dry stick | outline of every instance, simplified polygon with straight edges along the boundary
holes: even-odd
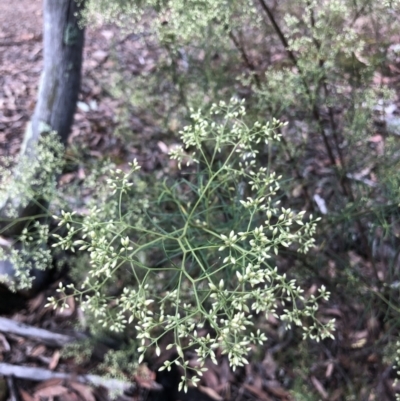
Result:
[[[102,386],[111,391],[121,391],[123,392],[130,389],[134,386],[134,383],[113,379],[108,379],[95,375],[77,375],[60,372],[56,372],[46,369],[34,367],[28,367],[15,365],[4,363],[0,363],[0,376],[5,376],[7,377],[12,376],[16,378],[35,381],[43,381],[51,379],[58,379],[75,381],[86,384],[87,383],[97,386]]]
[[[67,344],[78,340],[84,334],[79,334],[76,336],[70,336],[62,334],[55,333],[50,331],[20,323],[9,319],[0,317],[0,332],[17,335],[37,340],[47,345],[52,346],[57,346],[61,347]]]
[[[124,391],[131,388],[134,385],[131,383],[113,379],[107,379],[94,375],[85,375],[77,376],[69,373],[55,372],[42,368],[21,366],[4,363],[0,363],[0,376],[12,377],[29,380],[38,381],[42,381],[55,378],[67,380],[72,380],[84,383],[90,383],[96,386],[103,386],[107,388],[111,391]],[[56,333],[46,330],[16,322],[12,320],[0,317],[0,331],[4,333],[9,333],[37,340],[47,345],[54,346],[64,346],[69,343],[77,340],[83,335],[80,333],[75,336],[70,336]]]

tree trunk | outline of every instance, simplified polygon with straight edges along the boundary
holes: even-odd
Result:
[[[42,135],[50,131],[56,131],[61,142],[65,145],[70,132],[79,92],[84,40],[84,30],[78,26],[78,14],[83,5],[83,0],[44,0],[43,10],[44,22],[44,66],[39,87],[37,103],[30,123],[26,131],[20,154],[20,160],[25,157],[31,160],[37,158],[36,149],[37,145]],[[15,191],[10,191],[0,204],[0,233],[7,236],[18,235],[24,226],[26,219],[37,214],[43,206],[42,201],[33,200],[27,204],[22,200],[22,196],[15,195]],[[10,185],[10,189],[20,179],[21,167],[18,162],[13,172],[13,179]],[[17,212],[12,216],[8,213],[11,209]]]
[[[62,144],[66,145],[70,132],[79,92],[84,40],[84,31],[78,24],[80,10],[84,5],[85,0],[43,0],[44,30],[43,38],[44,54],[44,66],[39,87],[37,103],[31,120],[27,128],[17,164],[13,170],[12,175],[5,194],[0,199],[0,235],[10,237],[19,235],[25,226],[39,214],[46,215],[48,200],[38,196],[27,197],[23,195],[25,186],[34,191],[40,189],[34,179],[30,181],[22,176],[31,165],[38,165],[39,156],[37,146],[41,138],[51,131],[55,131]],[[13,264],[7,258],[0,261],[0,276],[7,277],[8,284],[15,281],[15,270]],[[44,273],[34,268],[30,275],[35,276],[34,287],[38,287]],[[39,165],[36,171],[33,171],[32,178],[46,169],[47,165]],[[50,170],[48,174],[55,180],[55,172]],[[9,255],[10,250],[3,247],[5,254]]]

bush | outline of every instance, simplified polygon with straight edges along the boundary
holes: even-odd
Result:
[[[109,330],[119,332],[134,324],[140,344],[140,363],[148,347],[155,347],[156,353],[160,353],[158,342],[168,332],[173,332],[173,341],[168,347],[176,347],[178,357],[173,361],[167,361],[161,369],[169,368],[173,362],[201,374],[208,356],[216,363],[215,349],[220,348],[226,354],[233,369],[244,364],[252,344],[262,344],[266,339],[265,334],[255,328],[258,314],[272,314],[287,322],[287,329],[293,324],[303,329],[304,337],[319,340],[331,336],[334,321],[322,325],[315,316],[318,300],[327,299],[330,294],[321,286],[318,296],[305,297],[301,288],[274,265],[274,258],[282,247],[304,252],[313,246],[317,218],[303,223],[304,213],[278,207],[279,180],[268,166],[263,166],[257,156],[260,148],[271,146],[271,141],[279,139],[278,130],[283,124],[275,120],[271,123],[248,126],[243,102],[233,100],[228,104],[213,105],[207,116],[199,112],[192,112],[193,123],[180,133],[184,145],[171,151],[171,158],[178,162],[180,175],[149,191],[140,188],[131,178],[140,170],[137,162],[132,162],[130,171],[115,170],[103,191],[109,196],[99,195],[88,214],[80,221],[71,213],[64,213],[59,224],[68,226],[68,235],[64,238],[58,236],[57,246],[67,249],[87,250],[90,254],[90,266],[82,286],[71,287],[85,310],[96,318],[97,323]],[[183,352],[194,347],[199,365],[192,367]],[[119,278],[123,284],[117,296],[110,295],[110,289]],[[203,336],[198,329],[207,328],[208,334]],[[61,301],[53,298],[50,303],[55,306]],[[198,379],[195,375],[191,380],[194,384]]]

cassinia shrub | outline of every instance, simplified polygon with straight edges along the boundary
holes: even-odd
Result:
[[[333,321],[324,326],[315,317],[318,299],[328,299],[328,292],[321,286],[318,296],[305,296],[295,281],[280,273],[274,262],[280,248],[294,247],[301,253],[313,246],[316,220],[303,221],[304,213],[278,207],[279,178],[257,156],[260,148],[270,147],[273,140],[280,140],[278,130],[283,124],[275,120],[271,123],[247,125],[244,103],[233,99],[229,104],[213,105],[208,115],[193,111],[191,116],[193,123],[180,133],[184,145],[171,151],[171,158],[179,163],[180,175],[150,189],[140,183],[138,163],[134,160],[127,173],[117,168],[94,200],[89,213],[80,220],[73,213],[63,212],[59,223],[69,228],[67,237],[57,236],[59,247],[89,252],[90,262],[83,285],[71,286],[85,311],[95,317],[97,323],[109,330],[121,332],[134,324],[139,341],[140,362],[149,346],[160,354],[159,340],[168,332],[173,333],[171,347],[176,347],[178,358],[166,362],[162,369],[176,363],[201,375],[207,357],[216,362],[215,350],[220,347],[234,369],[245,364],[252,344],[262,344],[266,339],[264,333],[254,329],[258,314],[272,314],[287,322],[287,327],[298,326],[303,329],[304,337],[318,340],[332,336]],[[190,348],[197,354],[198,364],[190,367],[184,352]],[[124,283],[117,292],[114,288],[119,279]],[[62,301],[52,298],[50,304],[55,306]],[[60,286],[59,292],[71,291]],[[194,384],[199,378],[195,375],[191,380]],[[202,329],[207,328],[207,336]]]
[[[2,213],[0,220],[5,228],[20,223],[20,209],[32,205],[41,205],[38,209],[41,215],[25,218],[26,224],[18,238],[13,238],[8,247],[0,247],[0,260],[8,260],[5,271],[0,272],[0,282],[7,283],[8,287],[14,291],[27,289],[31,288],[35,276],[34,271],[50,268],[52,261],[52,255],[47,246],[49,235],[49,228],[44,219],[47,215],[46,205],[52,201],[57,193],[57,177],[61,174],[64,163],[63,157],[64,149],[55,132],[48,132],[41,137],[36,146],[16,160],[9,158],[2,158],[3,167],[0,167],[0,209]],[[2,222],[2,217],[6,222]]]

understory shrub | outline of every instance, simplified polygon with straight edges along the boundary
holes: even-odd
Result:
[[[279,272],[275,258],[281,248],[290,248],[306,253],[313,244],[317,218],[304,218],[305,212],[279,207],[279,178],[258,156],[260,150],[281,138],[277,130],[284,125],[275,119],[271,123],[247,125],[243,102],[233,99],[229,104],[213,105],[207,114],[192,110],[192,124],[181,131],[182,146],[171,150],[171,159],[178,163],[179,174],[150,189],[140,181],[138,164],[134,160],[129,171],[115,170],[94,197],[88,214],[80,219],[73,213],[63,212],[59,224],[68,226],[68,234],[64,237],[56,234],[58,247],[89,252],[90,260],[83,282],[58,289],[63,294],[72,290],[86,313],[94,317],[95,324],[112,331],[121,332],[133,324],[139,341],[139,363],[144,357],[145,351],[150,348],[160,353],[159,341],[167,333],[172,333],[173,339],[167,348],[176,347],[176,360],[164,362],[163,370],[175,363],[197,374],[189,379],[195,384],[204,369],[205,358],[210,358],[216,363],[215,349],[220,348],[226,354],[233,369],[244,364],[253,344],[263,344],[267,337],[255,326],[260,315],[271,314],[286,322],[287,329],[293,325],[301,327],[305,337],[317,340],[332,336],[333,320],[324,325],[317,319],[318,301],[328,299],[329,293],[322,286],[317,296],[306,296],[295,280]],[[189,364],[185,350],[194,350],[198,360],[197,365]],[[62,305],[65,297],[51,299],[52,306]],[[119,289],[114,287],[116,282],[123,282]],[[187,386],[188,374],[181,385]]]
[[[36,146],[31,149],[30,153],[25,154],[17,159],[11,158],[3,158],[0,170],[0,236],[15,224],[24,224],[21,234],[1,243],[0,250],[0,262],[8,259],[9,263],[5,265],[5,270],[0,272],[0,282],[5,283],[13,291],[30,289],[35,278],[35,271],[49,269],[52,264],[53,254],[47,245],[49,241],[49,217],[46,206],[57,197],[57,177],[61,174],[64,164],[63,156],[64,147],[60,142],[55,132],[49,132],[41,137]],[[35,216],[27,218],[23,216],[18,218],[21,208],[25,208],[31,205],[37,208],[38,212]]]
[[[122,0],[118,2],[89,2],[87,18],[93,20],[99,16],[129,29],[133,17],[142,28],[146,24],[142,18],[149,10],[152,17],[151,32],[159,41],[166,54],[151,80],[141,77],[126,85],[125,75],[120,81],[125,89],[126,110],[140,110],[141,99],[147,110],[155,110],[168,121],[156,122],[168,130],[172,120],[186,121],[187,109],[206,106],[218,99],[227,99],[238,94],[246,96],[250,122],[279,116],[289,124],[277,128],[282,140],[270,147],[259,147],[259,160],[268,159],[267,169],[288,179],[281,182],[281,208],[307,211],[323,218],[317,228],[318,250],[296,257],[282,246],[279,256],[296,266],[296,276],[314,282],[325,282],[335,291],[332,297],[339,306],[354,305],[362,309],[365,305],[376,305],[377,298],[384,303],[368,312],[384,317],[385,323],[398,333],[398,321],[393,299],[398,299],[397,283],[400,279],[398,258],[399,202],[398,182],[399,146],[398,139],[389,128],[388,111],[396,105],[396,95],[390,83],[393,65],[398,65],[398,1],[306,0],[272,2],[264,0],[244,1],[188,1],[172,0],[167,2]],[[356,374],[349,380],[343,378],[331,382],[332,392],[341,385],[349,399],[367,398],[362,393],[368,386],[365,378]],[[367,312],[355,320],[348,330],[357,330],[366,324]],[[387,343],[393,343],[394,339],[390,336],[375,345],[380,358]],[[242,229],[235,226],[220,233],[228,237],[232,230],[236,242]],[[138,83],[143,91],[140,99],[131,100]],[[175,250],[192,255],[173,245],[174,241],[167,243]],[[251,220],[257,227],[259,221],[256,213]],[[161,87],[165,88],[161,102],[158,97]],[[237,196],[238,187],[229,196]],[[298,351],[289,349],[290,357]]]

